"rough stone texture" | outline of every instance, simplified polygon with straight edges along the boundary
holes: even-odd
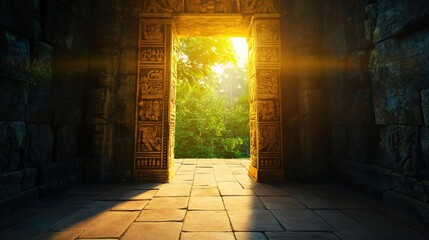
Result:
[[[49,45],[45,43],[41,42],[35,42],[33,47],[32,56],[32,62],[31,66],[32,72],[32,77],[33,79],[32,84],[42,86],[47,86],[47,87],[51,86],[52,76],[52,58],[53,48]]]
[[[428,127],[429,127],[429,89],[426,89],[421,91],[421,104],[423,113],[424,125]]]
[[[0,106],[0,121],[23,121],[25,117],[25,107],[28,100],[29,90],[28,84],[16,81],[8,80],[0,80],[0,102],[2,103]]]
[[[374,41],[378,42],[392,36],[400,34],[404,34],[414,28],[419,28],[417,27],[423,26],[428,23],[429,17],[429,2],[424,0],[409,1],[405,0],[389,1],[391,0],[377,0],[378,5],[378,9],[377,26],[374,32]]]
[[[10,28],[20,33],[33,39],[38,39],[41,35],[41,27],[39,21],[40,2],[32,0],[24,0],[19,2],[12,0],[6,0],[0,2],[0,25]]]
[[[24,123],[12,123],[0,122],[0,171],[13,171],[17,170],[21,163],[21,158],[24,148],[25,135],[26,127]]]
[[[75,126],[65,125],[60,125],[56,127],[56,133],[55,156],[55,161],[63,161],[73,159],[77,157],[77,130]]]
[[[0,71],[0,76],[19,80],[24,81],[28,81],[30,77],[30,44],[29,40],[13,32],[7,30],[1,29],[0,32],[0,52],[2,56],[0,63],[2,67]]]
[[[28,137],[27,144],[28,144],[27,149],[27,157],[25,165],[28,166],[36,166],[45,165],[49,164],[52,160],[54,144],[54,135],[53,130],[51,126],[46,124],[40,125],[36,124],[32,124],[27,126],[27,139]]]
[[[29,91],[28,102],[26,108],[26,117],[27,122],[34,123],[49,123],[52,121],[53,111],[53,102],[51,96],[52,89],[45,87],[31,87]]]

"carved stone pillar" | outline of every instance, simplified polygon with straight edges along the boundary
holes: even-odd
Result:
[[[254,15],[249,30],[249,76],[248,76],[250,88],[250,110],[251,164],[249,168],[249,174],[258,181],[280,181],[284,179],[283,162],[282,138],[280,77],[280,47],[280,20],[278,15],[272,14]]]
[[[172,178],[174,174],[172,166],[173,162],[175,104],[175,80],[177,76],[173,51],[175,37],[173,22],[170,18],[159,18],[152,16],[140,18],[139,50],[136,104],[135,147],[134,172],[134,181],[158,181],[165,182]]]

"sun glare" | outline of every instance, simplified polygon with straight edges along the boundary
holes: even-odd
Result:
[[[247,64],[248,58],[248,47],[247,43],[246,38],[242,37],[231,37],[231,39],[235,53],[237,60],[238,65],[243,67]],[[222,74],[226,66],[224,65],[216,65],[212,67],[212,70],[218,74]]]
[[[239,64],[243,64],[247,63],[248,55],[248,46],[246,40],[246,38],[242,37],[232,37],[231,40],[238,59]]]

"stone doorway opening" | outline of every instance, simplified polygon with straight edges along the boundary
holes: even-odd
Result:
[[[138,72],[136,98],[135,148],[134,163],[134,181],[169,181],[174,175],[173,169],[176,117],[177,52],[176,45],[178,37],[204,37],[211,36],[220,37],[224,32],[228,37],[235,36],[246,36],[249,44],[249,62],[248,67],[250,123],[250,159],[249,174],[258,181],[278,181],[284,178],[282,141],[280,77],[281,48],[280,29],[280,15],[276,13],[260,14],[256,12],[243,14],[239,13],[212,13],[208,14],[182,13],[178,14],[164,13],[160,14],[149,12],[141,15],[139,41]]]
[[[175,159],[190,158],[210,159],[217,158],[225,159],[244,158],[249,158],[250,151],[249,138],[249,90],[247,78],[248,51],[246,38],[180,38],[178,44],[178,55],[176,93],[175,145],[174,150]]]

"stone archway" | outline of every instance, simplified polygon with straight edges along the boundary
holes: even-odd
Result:
[[[134,175],[134,181],[167,181],[174,176],[172,165],[174,157],[175,101],[176,63],[175,44],[176,38],[180,36],[217,36],[221,35],[236,36],[247,36],[249,47],[249,68],[248,77],[250,88],[250,114],[251,166],[249,166],[249,174],[258,181],[277,181],[284,178],[283,167],[280,73],[281,62],[280,15],[274,0],[223,0],[219,1],[185,0],[168,1],[164,0],[150,0],[145,2],[144,9],[140,16],[139,37],[138,72],[136,98]]]

